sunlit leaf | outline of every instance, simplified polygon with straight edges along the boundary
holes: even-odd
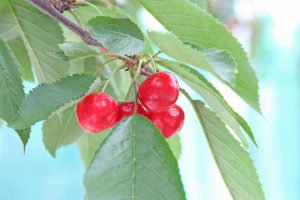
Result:
[[[11,123],[14,119],[23,99],[25,95],[22,82],[19,71],[18,72],[18,67],[13,58],[8,48],[4,42],[0,38],[0,117],[6,121],[7,123]],[[17,128],[16,131],[20,137],[25,147],[27,143],[30,133],[30,129],[19,130],[28,127],[23,127],[21,128]]]
[[[84,181],[89,200],[103,199],[107,200],[124,199],[147,199],[164,200],[162,199],[182,200],[186,199],[182,184],[180,178],[177,162],[166,141],[156,127],[147,119],[136,114],[121,122],[109,135],[100,147],[86,172]]]
[[[1,27],[5,25],[5,29],[9,31],[11,30],[22,38],[31,61],[38,82],[52,82],[69,74],[69,63],[58,57],[54,57],[50,54],[60,51],[58,45],[64,41],[61,29],[55,21],[35,8],[24,0],[2,0],[1,2],[4,6],[3,12],[1,12],[0,21]],[[3,34],[8,35],[5,31]]]
[[[226,185],[234,200],[264,200],[265,198],[264,193],[255,168],[248,152],[243,149],[240,145],[229,132],[226,127],[224,123],[211,111],[204,106],[203,102],[199,101],[194,101],[193,104],[197,114],[199,120],[201,124],[214,158],[223,178]]]
[[[25,98],[22,103],[15,120],[11,123],[9,125],[14,128],[25,128],[30,126],[34,124],[39,121],[47,119],[52,113],[69,102],[80,98],[86,94],[91,86],[95,79],[94,77],[87,75],[74,75],[62,79],[54,83],[48,84],[42,84],[37,87],[30,92]]]
[[[140,53],[144,50],[145,44],[144,40],[143,35],[139,29],[136,24],[135,24],[129,19],[120,19],[101,16],[103,17],[97,17],[90,20],[87,24],[87,26],[93,37],[105,47],[111,53],[117,53],[125,55],[136,55]]]
[[[146,9],[168,30],[178,36],[182,42],[197,46],[203,48],[220,50],[226,52],[235,63],[237,71],[235,84],[229,84],[229,86],[247,102],[251,106],[260,113],[258,89],[258,81],[255,72],[252,67],[245,51],[239,42],[234,38],[229,30],[222,24],[202,9],[187,0],[139,0]]]
[[[44,122],[43,129],[43,141],[45,145],[46,148],[53,157],[55,157],[57,149],[61,148],[60,147],[68,145],[73,143],[77,141],[77,139],[85,133],[85,131],[81,129],[77,121],[75,114],[75,106],[70,106],[72,107],[67,108],[60,112],[54,115],[50,118]]]

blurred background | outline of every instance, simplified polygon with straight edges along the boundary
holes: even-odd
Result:
[[[300,2],[296,0],[207,0],[192,0],[197,4],[224,22],[243,45],[249,54],[260,81],[260,94],[263,117],[247,107],[244,102],[229,90],[216,82],[215,83],[233,107],[237,111],[248,120],[255,134],[259,147],[250,146],[251,155],[255,162],[268,200],[300,200],[300,115],[300,93],[299,73],[300,61]],[[43,146],[41,130],[41,122],[33,127],[32,133],[25,156],[18,137],[13,131],[3,126],[0,130],[0,200],[78,200],[83,199],[84,193],[82,182],[84,167],[80,159],[79,153],[75,145],[66,147],[58,151],[57,158],[53,159]],[[180,160],[180,167],[187,196],[189,200],[227,200],[231,199],[219,174],[209,150],[203,134],[199,134],[200,126],[194,123],[188,127],[186,125],[180,135],[183,148]],[[143,22],[147,28],[154,30],[160,30],[163,28],[145,10],[138,8],[134,2],[130,1],[129,7],[127,0],[118,0],[118,4],[137,16]],[[179,102],[188,113],[191,108],[181,97]],[[186,121],[195,120],[195,115],[187,115]],[[26,91],[30,90],[35,84],[26,83]]]

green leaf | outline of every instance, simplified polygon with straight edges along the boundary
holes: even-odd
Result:
[[[32,71],[30,59],[27,52],[26,48],[21,38],[19,37],[9,41],[7,43],[12,52],[17,63],[20,69],[21,74],[23,79],[33,82],[34,82],[34,78],[33,71]]]
[[[15,130],[19,136],[19,137],[21,140],[23,144],[23,149],[25,154],[25,150],[27,149],[25,149],[30,137],[31,129],[29,128],[25,128],[27,129],[21,129]]]
[[[192,65],[200,69],[210,72],[218,78],[227,82],[232,83],[235,81],[235,65],[223,65],[221,66],[217,63],[223,63],[224,58],[215,52],[215,54],[206,52],[202,52],[192,48],[188,45],[185,44],[177,38],[174,34],[168,33],[153,32],[149,32],[149,35],[153,42],[159,47],[161,51],[165,53],[169,56],[181,62]]]
[[[174,135],[176,136],[173,136],[167,140],[168,143],[174,155],[177,159],[178,160],[180,158],[181,152],[182,147],[181,144],[180,138],[178,134]]]
[[[77,140],[85,131],[81,129],[79,125],[78,124],[75,113],[75,105],[72,106],[56,114],[44,122],[43,129],[43,140],[46,148],[53,157],[55,157],[57,149],[61,148],[60,147],[68,145],[73,143],[77,141]]]
[[[100,15],[99,14],[98,11],[94,8],[90,6],[83,6],[76,8],[74,11],[74,13],[76,13],[82,22],[82,23],[86,23],[91,19],[96,17]],[[99,10],[102,12],[103,16],[107,16],[115,18],[123,18],[127,17],[127,14],[122,10],[118,7],[114,6],[115,7],[109,7],[97,6],[98,10]],[[72,17],[72,15],[69,16]]]
[[[256,146],[256,142],[252,132],[246,121],[235,112],[226,101],[217,89],[202,75],[197,71],[188,66],[178,63],[166,60],[158,62],[163,66],[177,74],[181,78],[188,84],[198,93],[200,94],[205,101],[218,115],[236,134],[238,136],[245,147],[248,147],[248,144],[241,130],[240,125],[242,127],[254,143]]]
[[[18,72],[18,67],[13,58],[8,48],[0,38],[0,98],[0,117],[6,121],[7,123],[11,123],[14,119],[23,99],[25,95],[22,82],[19,71]],[[23,130],[16,130],[25,147],[27,143],[30,133],[30,129]],[[20,129],[22,128],[17,128]]]
[[[88,92],[91,85],[94,82],[95,78],[91,76],[81,74],[83,75],[75,75],[64,78],[54,83],[50,84],[42,84],[34,89],[27,95],[23,101],[16,118],[9,126],[17,129],[29,127],[39,121],[47,119],[52,113],[69,102],[80,98]]]
[[[96,151],[98,150],[100,145],[107,136],[111,131],[111,129],[109,129],[97,134],[88,134],[88,133],[81,136],[78,141],[77,144],[80,151],[81,157],[86,168],[89,166],[94,156]]]
[[[203,102],[199,101],[194,101],[193,104],[197,114],[199,120],[201,124],[214,158],[220,171],[225,183],[227,186],[234,200],[254,200],[263,200],[265,199],[261,184],[254,165],[252,161],[248,152],[243,149],[240,145],[229,132],[226,127],[223,123],[215,114],[215,113],[204,107]]]
[[[5,24],[6,30],[14,30],[22,39],[24,43],[31,61],[38,82],[51,82],[68,75],[69,69],[69,63],[58,57],[52,57],[51,53],[60,51],[59,50],[58,44],[62,44],[64,40],[61,29],[57,23],[49,17],[38,10],[25,1],[15,0],[2,0],[1,4],[4,4],[4,8],[5,12],[1,13],[0,20],[0,25]],[[3,33],[7,35],[7,32]]]
[[[100,147],[86,172],[84,182],[89,200],[103,199],[107,200],[124,199],[147,199],[164,200],[162,199],[182,200],[186,199],[182,184],[180,178],[177,162],[170,149],[166,141],[156,127],[149,121],[145,118],[137,114],[122,121],[112,132],[102,144]]]
[[[60,45],[60,47],[63,51],[65,56],[67,56],[70,63],[70,74],[78,73],[95,74],[98,67],[99,70],[99,62],[97,62],[97,57],[100,57],[100,52],[97,48],[81,43],[65,43]]]
[[[130,56],[132,55],[136,55],[140,53],[144,50],[145,45],[143,35],[139,29],[136,24],[135,24],[127,18],[125,19],[119,19],[108,17],[100,16],[102,17],[97,17],[90,20],[87,24],[88,29],[91,33],[92,37],[102,44],[111,53],[117,53]]]
[[[64,43],[59,45],[62,50],[64,51],[65,55],[69,58],[68,60],[72,62],[73,61],[83,60],[89,58],[97,56],[101,53],[100,52],[97,48],[81,43]]]
[[[13,18],[11,17],[11,13],[8,9],[6,4],[1,1],[0,8],[0,22],[1,26],[0,27],[0,38],[5,41],[5,42],[13,39],[19,37],[19,34],[18,29]]]
[[[260,113],[258,89],[258,81],[255,73],[244,50],[241,45],[232,35],[225,26],[203,10],[199,8],[192,3],[186,0],[139,0],[146,9],[164,26],[171,32],[178,36],[181,41],[203,48],[220,50],[228,53],[231,59],[235,62],[238,73],[236,75],[236,85],[228,85],[247,102],[251,106]]]

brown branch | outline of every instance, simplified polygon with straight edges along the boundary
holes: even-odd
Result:
[[[28,2],[38,9],[44,13],[48,15],[68,28],[82,38],[82,39],[86,44],[98,47],[103,47],[101,43],[97,42],[96,40],[92,38],[89,32],[82,27],[78,25],[63,15],[54,7],[50,1],[51,0],[27,0]]]
[[[101,51],[108,56],[122,60],[127,63],[128,66],[134,66],[138,64],[138,60],[134,59],[136,57],[129,57],[124,55],[109,53],[103,46],[103,45],[96,40],[92,38],[91,34],[85,29],[81,26],[75,23],[63,15],[61,12],[65,11],[64,7],[62,10],[61,10],[57,8],[57,5],[54,5],[52,0],[27,0],[27,3],[28,2],[41,11],[51,17],[58,22],[62,24],[68,28],[80,37],[86,44],[98,47],[100,51]]]

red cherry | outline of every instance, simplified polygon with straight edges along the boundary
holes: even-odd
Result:
[[[133,102],[122,102],[118,104],[117,109],[117,114],[118,112],[117,117],[115,123],[116,124],[123,120],[125,118],[134,114],[134,109],[135,103]]]
[[[146,117],[148,112],[146,110],[139,102],[138,106],[137,113],[141,115]]]
[[[115,100],[110,96],[104,93],[94,93],[88,95],[78,103],[76,110],[76,114],[78,122],[82,129],[92,133],[97,133],[110,127],[113,125],[116,119],[117,115],[117,104]]]
[[[179,85],[177,80],[175,76],[170,73],[166,72],[160,72],[151,76],[140,85],[138,91],[138,96],[141,103],[146,109],[152,112],[157,112],[166,108],[172,105],[177,101],[179,93]]]
[[[114,125],[118,124],[121,121],[125,118],[130,116],[134,114],[134,109],[135,103],[133,102],[122,102],[117,105],[117,117],[115,122]],[[138,106],[137,113],[141,115],[146,116],[147,112],[144,107],[140,104],[138,104]]]
[[[181,130],[182,127],[184,122],[184,111],[177,105],[172,105],[166,109],[159,112],[153,113],[155,112],[151,112],[147,114],[147,118],[151,121],[158,127],[165,138],[169,138],[170,137]]]

